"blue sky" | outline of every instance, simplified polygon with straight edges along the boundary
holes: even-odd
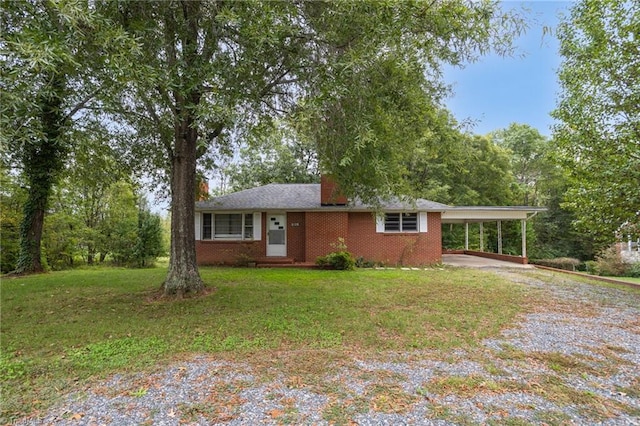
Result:
[[[469,130],[477,134],[485,134],[491,131],[507,127],[512,122],[528,124],[537,129],[545,136],[550,136],[553,119],[548,115],[555,107],[559,92],[556,74],[561,61],[558,51],[559,43],[553,35],[543,35],[543,26],[555,28],[559,21],[559,13],[567,14],[572,3],[567,1],[530,1],[522,2],[508,1],[503,3],[503,9],[529,10],[526,14],[529,27],[525,34],[515,41],[519,53],[511,57],[502,57],[492,54],[483,57],[477,62],[466,65],[463,69],[449,67],[445,71],[445,81],[452,86],[454,95],[447,100],[446,105],[459,121],[470,120],[476,124]]]

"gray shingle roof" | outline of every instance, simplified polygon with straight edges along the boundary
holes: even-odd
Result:
[[[232,193],[204,201],[196,202],[196,211],[211,210],[276,210],[297,211],[320,210],[342,210],[371,211],[375,209],[358,202],[353,202],[346,206],[322,206],[320,202],[320,184],[270,184],[263,186]],[[414,204],[397,199],[382,204],[382,209],[389,211],[394,210],[407,211],[444,211],[450,207],[446,205],[419,198]]]

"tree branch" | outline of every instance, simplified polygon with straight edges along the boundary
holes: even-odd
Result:
[[[102,86],[90,93],[73,107],[68,114],[65,115],[64,120],[65,121],[72,118],[75,114],[85,107],[87,103],[94,99],[97,94],[105,87]]]
[[[160,135],[161,141],[170,157],[173,157],[174,152],[170,142],[163,136],[162,131],[162,123],[156,112],[154,107],[149,98],[145,94],[141,94],[142,99],[146,110],[153,121],[158,128]]]

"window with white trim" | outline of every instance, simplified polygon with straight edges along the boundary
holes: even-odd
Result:
[[[386,213],[384,220],[384,232],[418,232],[418,213]]]
[[[213,239],[244,240],[254,240],[254,217],[253,213],[202,213],[202,240]]]

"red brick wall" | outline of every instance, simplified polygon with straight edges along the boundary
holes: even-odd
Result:
[[[264,257],[266,252],[266,245],[264,241],[254,241],[250,242],[244,241],[223,241],[201,240],[196,242],[196,259],[198,265],[219,265],[223,264],[232,265],[238,264],[241,260],[245,259],[245,254],[254,258]]]
[[[261,241],[228,241],[196,240],[196,260],[198,265],[222,265],[220,264],[234,265],[244,258],[244,254],[256,258],[261,258],[266,256],[266,217],[264,213],[262,215],[262,232]]]
[[[287,214],[287,257],[294,259],[295,262],[305,262],[305,212],[291,212]]]
[[[305,227],[305,253],[307,262],[315,262],[316,258],[331,252],[336,249],[331,245],[337,243],[339,238],[347,239],[348,233],[348,212],[306,212]]]
[[[371,213],[349,213],[349,231],[347,241],[348,249],[357,257],[362,257],[366,260],[380,262],[390,265],[420,266],[441,262],[441,226],[440,213],[428,213],[428,233],[376,233],[376,226],[375,219]]]
[[[441,262],[441,232],[440,213],[428,213],[428,233],[396,233],[392,234],[376,233],[375,217],[370,213],[324,212],[288,212],[287,217],[287,257],[292,258],[297,262],[314,262],[318,256],[325,255],[335,250],[334,246],[339,238],[344,238],[348,248],[356,257],[362,257],[366,260],[380,262],[390,265],[420,266]],[[196,241],[197,263],[201,265],[236,264],[243,253],[248,253],[257,258],[266,257],[266,214],[262,214],[262,240],[253,242],[225,241]],[[292,226],[295,222],[299,226]]]

